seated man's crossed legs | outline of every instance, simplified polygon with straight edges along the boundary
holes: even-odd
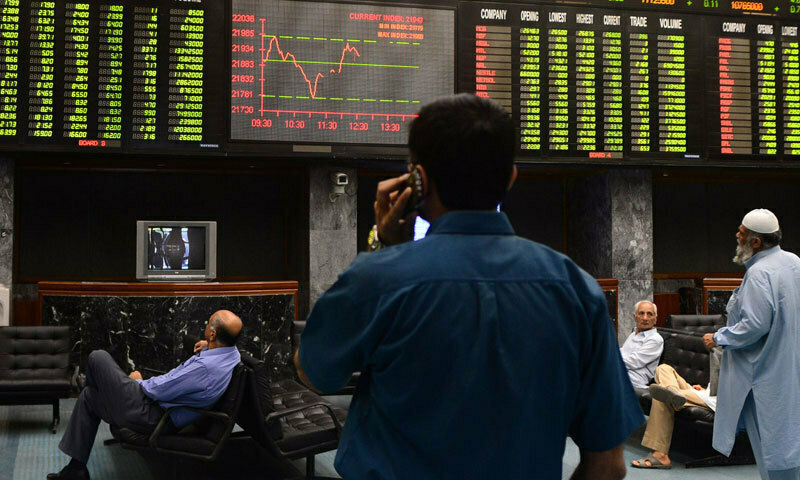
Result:
[[[698,385],[692,386],[676,372],[674,368],[666,364],[662,364],[657,367],[655,374],[655,384],[650,386],[650,391],[653,398],[651,409],[644,436],[642,441],[642,445],[653,450],[647,457],[632,462],[632,467],[643,468],[668,468],[672,465],[668,453],[672,438],[674,423],[674,412],[689,406],[709,408],[703,400],[695,392],[703,388]]]
[[[147,397],[138,383],[126,375],[107,352],[98,349],[89,355],[87,366],[87,382],[79,397],[59,446],[61,450],[72,458],[70,464],[58,474],[47,475],[52,479],[89,478],[86,466],[95,438],[101,420],[142,433],[147,433],[153,430],[164,412],[157,403]]]

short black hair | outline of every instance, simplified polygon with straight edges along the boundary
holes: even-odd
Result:
[[[513,168],[515,141],[515,128],[510,116],[500,105],[490,100],[470,94],[461,94],[439,99],[423,107],[419,112],[419,116],[411,124],[408,143],[412,162],[425,168],[430,182],[434,184],[443,205],[450,210],[493,210],[505,198]]]
[[[215,316],[212,320],[211,325],[216,333],[216,338],[217,342],[220,346],[227,347],[235,346],[243,330],[243,328],[234,336],[226,327],[219,316]]]

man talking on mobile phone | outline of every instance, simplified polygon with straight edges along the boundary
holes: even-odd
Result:
[[[495,211],[516,178],[514,124],[501,106],[489,100],[465,94],[441,99],[422,108],[409,131],[410,169],[415,177],[409,185],[410,173],[379,183],[375,203],[376,227],[371,235],[372,254],[360,254],[316,304],[309,317],[294,362],[302,379],[318,390],[331,393],[345,385],[353,372],[361,372],[334,465],[344,479],[475,479],[498,478],[560,479],[566,438],[570,435],[581,450],[581,460],[572,479],[619,479],[625,475],[621,443],[644,421],[620,354],[603,295],[595,280],[563,255],[515,235],[505,214]],[[414,217],[418,214],[432,223],[425,239],[412,242]]]

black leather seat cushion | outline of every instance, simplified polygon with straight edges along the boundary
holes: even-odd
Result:
[[[677,412],[681,417],[692,420],[696,420],[705,422],[713,424],[714,420],[715,414],[714,412],[708,409],[699,407],[689,406]]]
[[[200,455],[210,455],[214,450],[216,444],[208,439],[204,434],[194,433],[189,433],[184,430],[179,433],[173,434],[160,434],[157,440],[157,446],[161,448],[180,451]],[[111,432],[113,436],[123,443],[134,446],[145,448],[149,447],[149,443],[150,433],[146,434],[140,433],[127,428],[122,428],[111,425]]]
[[[326,407],[316,406],[293,413],[281,419],[283,438],[277,442],[283,450],[295,450],[314,445],[336,444],[338,440],[333,422]],[[275,397],[274,401],[275,411],[279,412],[284,409],[320,403],[329,403],[320,396],[310,391],[306,390]],[[331,406],[338,420],[342,424],[346,421],[347,411],[337,407]]]
[[[271,394],[274,396],[279,396],[284,395],[290,393],[295,393],[308,390],[308,388],[291,379],[285,379],[271,383]],[[270,405],[270,409],[274,408]]]

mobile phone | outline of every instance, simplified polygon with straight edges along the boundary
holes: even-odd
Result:
[[[407,180],[408,185],[412,190],[411,196],[406,204],[405,209],[402,216],[404,217],[411,213],[411,212],[418,211],[422,205],[423,201],[423,197],[424,187],[421,175],[420,176],[419,171],[416,167],[412,169]]]

